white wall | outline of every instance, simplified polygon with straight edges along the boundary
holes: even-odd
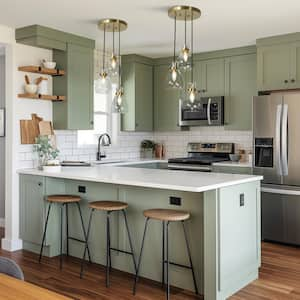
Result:
[[[0,137],[0,226],[4,226],[5,206],[5,137]],[[4,52],[2,52],[2,56],[0,53],[0,108],[5,108],[5,59]],[[0,51],[4,49],[5,49],[3,45],[1,48],[0,46]]]

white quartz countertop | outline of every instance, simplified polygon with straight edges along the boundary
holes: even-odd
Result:
[[[213,163],[214,166],[218,166],[231,167],[244,167],[251,168],[252,166],[253,165],[249,162],[237,162],[229,161],[225,161],[223,162],[219,162]]]
[[[61,171],[56,173],[47,172],[35,169],[24,169],[18,170],[18,174],[25,174],[68,179],[104,183],[134,186],[152,188],[175,190],[194,192],[202,192],[233,185],[255,181],[262,180],[262,176],[231,174],[229,174],[182,171],[166,170],[155,169],[133,168],[123,166],[121,167],[109,165],[98,165],[100,166],[86,167],[63,167]]]

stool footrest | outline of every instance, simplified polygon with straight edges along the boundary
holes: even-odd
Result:
[[[192,269],[191,266],[184,265],[172,262],[169,261],[169,264],[172,265],[179,267],[185,268],[188,269]],[[167,261],[164,261],[164,263],[167,263]]]
[[[133,253],[128,251],[123,250],[115,248],[111,248],[109,249],[117,252],[120,252],[126,254],[133,255]]]
[[[82,240],[72,237],[68,237],[69,240],[72,240],[83,243],[86,243],[86,241]]]

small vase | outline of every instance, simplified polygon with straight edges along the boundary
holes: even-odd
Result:
[[[141,158],[146,159],[152,159],[153,157],[153,150],[152,148],[148,149],[149,148],[143,148],[145,149],[141,149]]]

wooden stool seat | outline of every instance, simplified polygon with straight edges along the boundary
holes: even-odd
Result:
[[[150,210],[146,210],[143,212],[145,217],[157,220],[164,221],[182,221],[186,220],[190,218],[190,213],[184,211],[168,209],[148,209]]]
[[[127,208],[128,206],[128,204],[124,202],[116,201],[94,201],[96,202],[91,202],[89,203],[89,207],[97,210],[108,211],[114,211],[123,210]]]
[[[57,203],[71,203],[80,202],[81,198],[79,196],[69,195],[49,195],[51,196],[47,196],[47,201]]]

